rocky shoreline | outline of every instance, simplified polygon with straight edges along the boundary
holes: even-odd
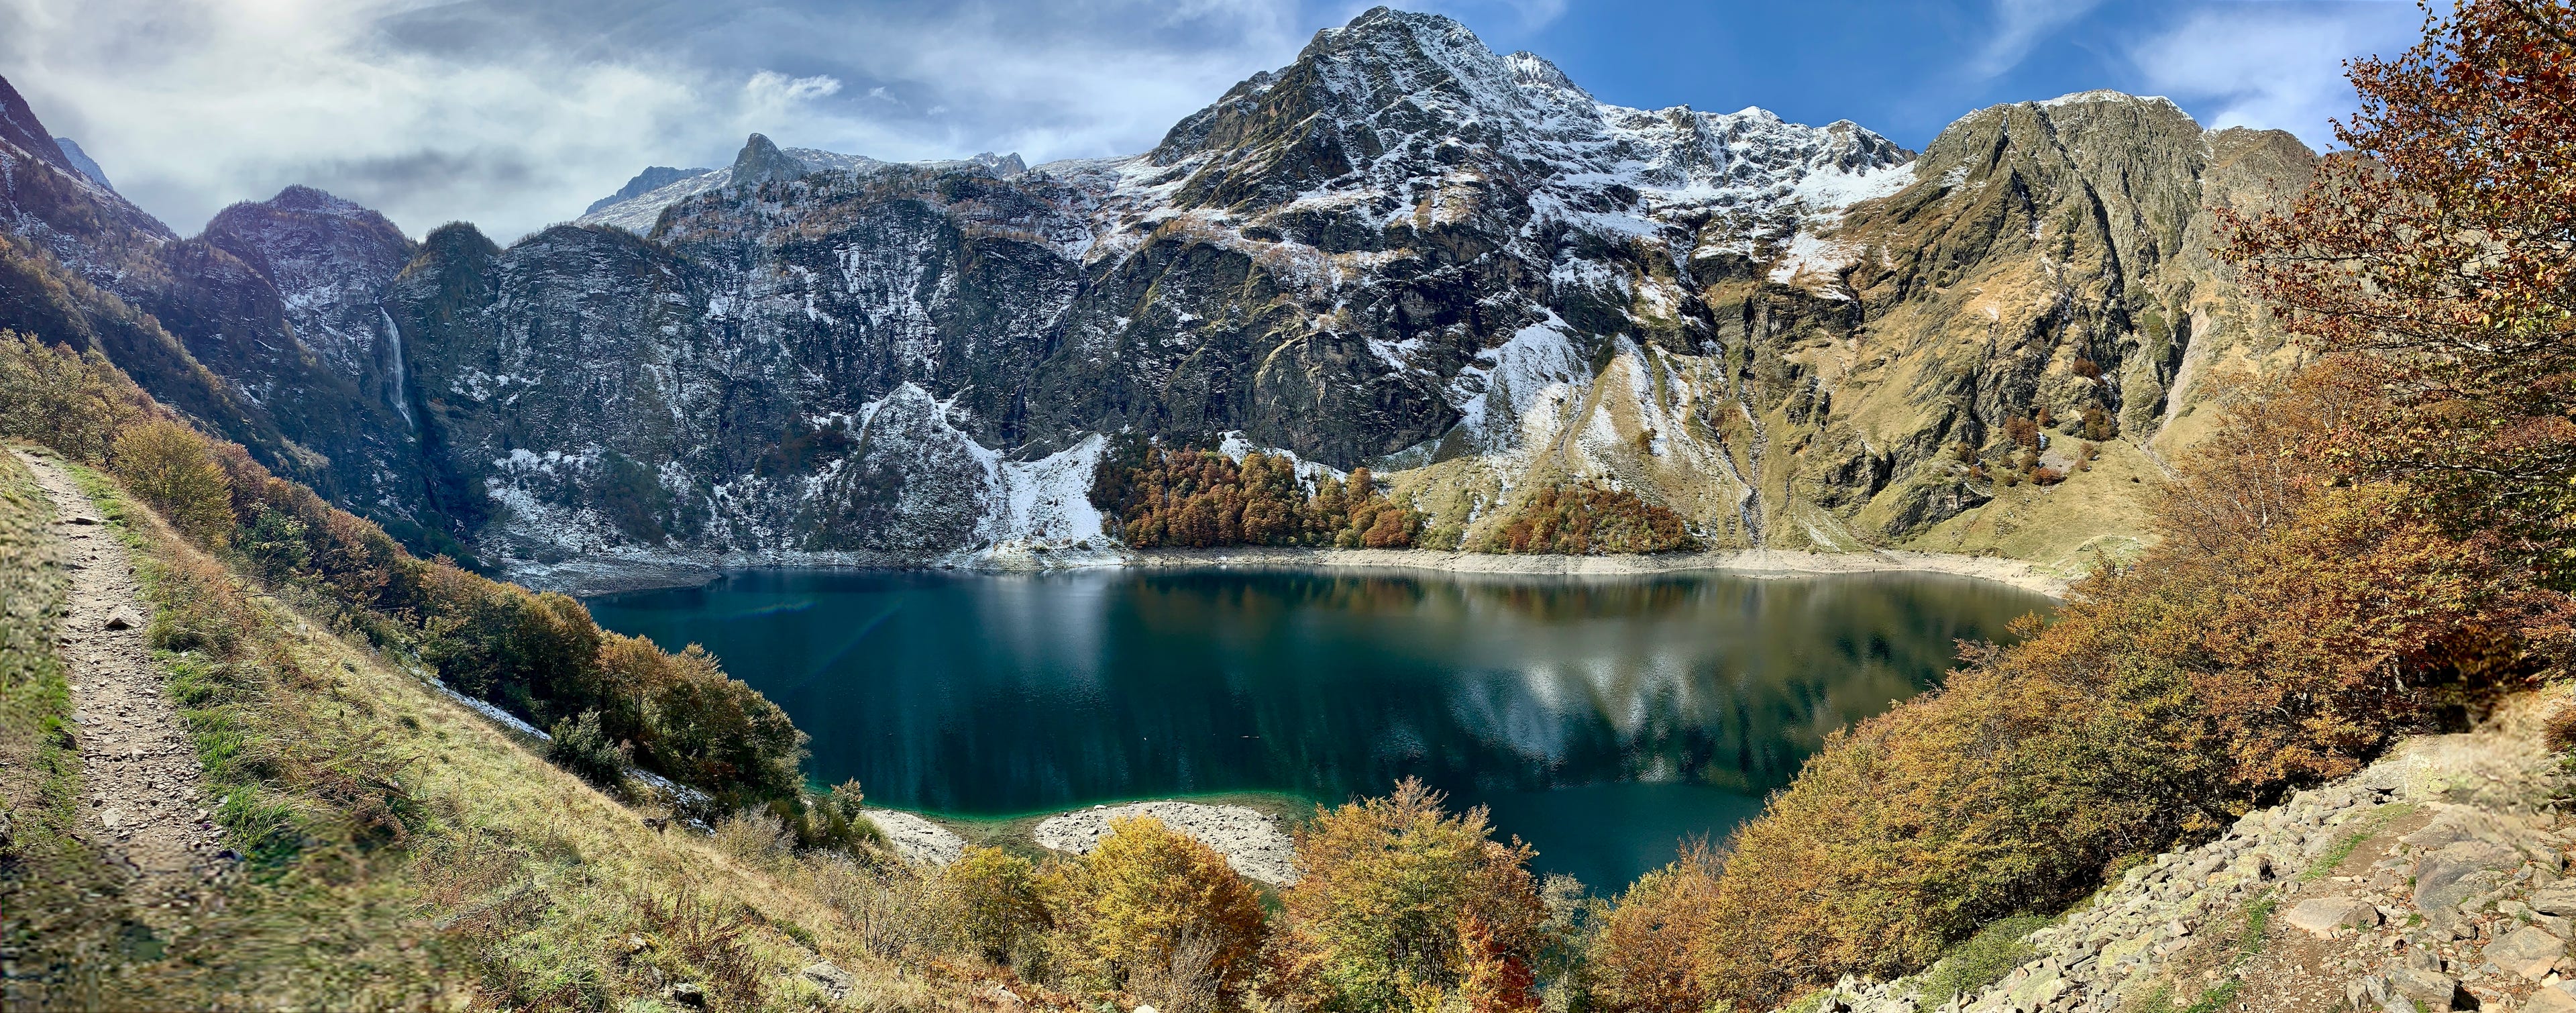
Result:
[[[1040,823],[1033,834],[1038,844],[1051,850],[1087,855],[1109,831],[1113,819],[1147,815],[1225,855],[1231,868],[1246,877],[1273,886],[1285,886],[1296,881],[1292,840],[1276,819],[1245,806],[1153,801],[1118,805],[1100,805],[1055,816]]]
[[[1279,819],[1248,806],[1161,800],[1110,805],[1103,804],[1056,814],[1039,822],[1022,841],[1047,850],[1079,855],[1089,853],[1108,832],[1111,820],[1132,816],[1150,816],[1218,851],[1239,874],[1266,884],[1280,887],[1296,881],[1291,839]],[[960,858],[967,843],[963,837],[934,819],[906,811],[870,808],[864,813],[886,837],[887,843],[906,861],[943,866]]]
[[[1895,550],[1831,553],[1768,549],[1616,556],[1510,555],[1414,549],[1329,549],[1250,547],[1196,550],[1137,550],[1070,547],[1045,551],[1013,547],[979,554],[936,557],[873,553],[800,553],[648,557],[590,556],[549,563],[517,563],[506,568],[505,577],[534,590],[563,592],[577,597],[706,584],[735,569],[959,570],[981,572],[1037,572],[1124,567],[1166,569],[1286,569],[1340,571],[1430,571],[1463,574],[1550,576],[1603,576],[1719,572],[1766,578],[1897,572],[1946,574],[1996,582],[2062,600],[2075,578],[2024,560]]]

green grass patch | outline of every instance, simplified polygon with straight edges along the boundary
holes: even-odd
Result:
[[[2300,881],[2304,883],[2315,882],[2331,874],[2365,841],[2395,820],[2412,813],[2418,807],[2413,803],[2388,803],[2380,806],[2350,825],[2351,829],[2341,836],[2300,874]]]

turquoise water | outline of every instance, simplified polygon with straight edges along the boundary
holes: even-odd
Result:
[[[718,653],[729,671],[776,700],[813,739],[810,774],[824,784],[858,778],[873,803],[962,816],[1016,815],[1133,798],[1258,790],[1334,803],[1418,775],[1464,803],[1489,806],[1499,829],[1536,845],[1540,866],[1609,890],[1670,859],[1683,839],[1722,836],[1786,780],[1826,733],[1931,686],[1954,660],[1956,639],[2003,638],[2010,619],[2050,607],[2046,598],[1983,581],[1918,574],[1861,574],[1762,580],[1727,575],[1555,578],[1218,571],[1107,571],[1036,575],[767,570],[735,572],[708,586],[607,595],[588,602],[601,625],[677,648],[695,641]]]

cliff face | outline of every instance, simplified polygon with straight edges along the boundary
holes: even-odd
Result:
[[[1533,487],[1576,476],[1608,479],[1679,511],[1712,543],[1800,548],[1894,543],[2055,559],[2134,524],[2135,478],[2190,434],[2206,376],[2285,355],[2208,257],[2208,203],[2258,201],[2299,181],[2309,155],[2284,135],[2206,134],[2171,104],[2102,92],[1985,110],[1958,121],[1919,157],[1852,123],[1799,127],[1761,111],[1630,110],[1597,102],[1540,57],[1494,54],[1455,21],[1380,9],[1318,36],[1293,65],[1246,80],[1141,156],[1023,166],[1015,156],[900,164],[752,141],[727,169],[649,173],[579,220],[500,249],[467,227],[445,227],[414,248],[380,218],[310,190],[231,210],[193,241],[132,225],[117,242],[150,252],[167,280],[131,289],[240,402],[258,409],[343,501],[445,532],[502,558],[827,553],[909,560],[997,546],[1101,542],[1083,488],[1106,435],[1278,448],[1335,469],[1371,465],[1441,525],[1476,536]],[[2056,427],[2047,459],[2069,469],[2090,408],[2101,461],[2056,488],[1996,488],[2008,421],[2047,408]]]

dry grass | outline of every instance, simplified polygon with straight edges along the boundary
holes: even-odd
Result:
[[[944,971],[935,879],[890,862],[793,852],[769,817],[730,820],[711,836],[649,830],[635,812],[540,758],[423,682],[410,660],[382,657],[293,610],[185,541],[93,471],[81,478],[135,552],[176,696],[223,806],[222,823],[250,861],[216,906],[169,941],[168,957],[124,977],[112,1002],[233,1007],[631,1008],[636,1001],[668,1004],[693,988],[711,1009],[962,1009],[968,983]],[[837,1007],[801,970],[827,959],[854,975],[859,986]],[[13,558],[0,558],[0,579],[23,579],[32,570]],[[0,529],[10,516],[9,476],[0,472]]]

